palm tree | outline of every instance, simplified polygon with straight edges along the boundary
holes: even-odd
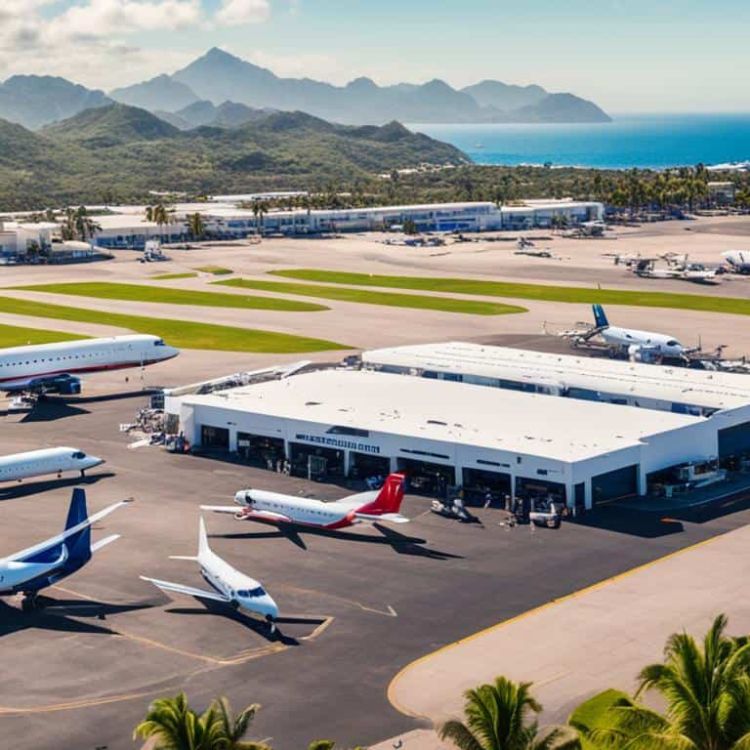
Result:
[[[439,730],[440,739],[449,740],[460,750],[547,750],[552,748],[567,749],[579,748],[580,744],[577,735],[573,736],[572,731],[557,727],[544,734],[540,732],[537,722],[531,720],[530,714],[539,714],[543,708],[533,697],[530,692],[531,683],[516,683],[503,677],[498,677],[493,684],[485,684],[465,692],[465,723],[457,720],[447,721]]]
[[[633,750],[747,750],[750,746],[750,641],[725,636],[727,616],[719,615],[700,644],[687,633],[674,634],[666,641],[664,662],[646,666],[639,675],[640,685],[634,699],[621,700],[609,710],[602,727],[591,734],[595,745],[605,748],[627,748]],[[638,701],[642,692],[652,690],[658,692],[666,703],[664,715],[647,708]]]
[[[135,728],[133,739],[155,740],[154,750],[218,750],[222,747],[219,743],[221,739],[220,726],[213,705],[200,715],[190,708],[185,693],[181,691],[176,697],[158,699],[151,704],[144,720]]]
[[[196,213],[188,215],[187,222],[188,232],[193,239],[201,239],[205,236],[206,230],[206,226],[202,216],[200,213],[196,212]]]
[[[242,739],[247,732],[257,712],[261,707],[257,704],[253,704],[247,707],[236,716],[234,716],[228,700],[223,697],[214,701],[212,705],[219,729],[220,740],[215,750],[270,750],[269,746],[264,743],[253,741],[246,741]]]
[[[146,221],[156,223],[159,229],[160,238],[163,239],[163,227],[171,223],[174,218],[174,210],[167,207],[161,202],[155,205],[150,205],[146,207],[145,214]]]

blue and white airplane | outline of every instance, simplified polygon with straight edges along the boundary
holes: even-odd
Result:
[[[113,504],[89,517],[87,511],[85,490],[76,487],[73,492],[64,531],[60,534],[11,556],[0,559],[0,597],[23,593],[22,611],[30,611],[35,608],[39,591],[55,584],[79,570],[89,562],[93,553],[119,538],[115,533],[91,545],[91,525],[127,503],[123,501]]]
[[[199,548],[198,555],[193,557],[174,556],[169,559],[193,561],[198,562],[204,579],[213,590],[208,591],[162,580],[141,576],[142,580],[148,581],[164,591],[226,604],[234,608],[262,616],[270,624],[271,633],[275,632],[275,623],[279,615],[279,609],[275,601],[258,581],[238,571],[210,549],[204,520],[201,516],[199,527]]]

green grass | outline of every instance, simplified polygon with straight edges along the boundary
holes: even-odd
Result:
[[[214,275],[228,275],[233,273],[232,270],[224,267],[213,265],[205,265],[207,266],[196,267],[195,270],[197,271]]]
[[[173,273],[161,274],[149,277],[150,279],[157,280],[176,280],[181,279],[194,278],[198,276],[198,273],[188,272],[183,273]]]
[[[170,344],[180,348],[261,353],[297,353],[346,349],[350,347],[329,341],[274,332],[200,323],[180,320],[144,317],[50,304],[0,296],[0,313],[40,317],[111,326],[126,329],[137,333],[150,334],[163,338]],[[54,340],[62,340],[62,335],[54,334]]]
[[[66,341],[78,340],[86,337],[77,335],[32,328],[12,326],[0,324],[0,349],[19,346],[35,345]]]
[[[340,301],[396,307],[436,310],[445,312],[484,315],[496,315],[525,312],[526,308],[498,303],[419,295],[393,293],[341,287],[279,282],[260,281],[241,279],[224,280],[212,284],[241,288],[253,289],[284,294],[307,296]]]
[[[379,287],[486,296],[567,303],[622,305],[642,307],[667,308],[744,315],[750,315],[750,299],[665,292],[601,289],[454,278],[406,277],[305,269],[270,272],[275,276],[315,282],[324,282],[357,286]]]
[[[189,305],[222,308],[256,309],[295,312],[313,312],[329,309],[320,305],[297,301],[267,297],[247,296],[214,292],[206,292],[153,286],[99,282],[83,282],[81,283],[65,283],[19,286],[13,288],[31,291],[105,299],[180,305]]]

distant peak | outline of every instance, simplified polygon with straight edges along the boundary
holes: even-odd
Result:
[[[220,61],[223,60],[227,60],[236,61],[241,59],[225,51],[218,47],[213,47],[207,51],[204,56],[205,59]]]

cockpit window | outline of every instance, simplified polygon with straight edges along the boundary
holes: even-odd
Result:
[[[667,343],[667,345],[672,347],[676,346],[680,346],[679,342],[676,340],[669,340]]]
[[[164,346],[166,345],[163,339],[160,339],[154,342],[154,346]]]
[[[255,598],[265,596],[266,591],[260,586],[251,590],[241,590],[237,592],[238,595],[243,597],[250,598]]]
[[[86,454],[84,452],[78,451],[73,453],[71,457],[74,459],[79,460],[86,458]]]

